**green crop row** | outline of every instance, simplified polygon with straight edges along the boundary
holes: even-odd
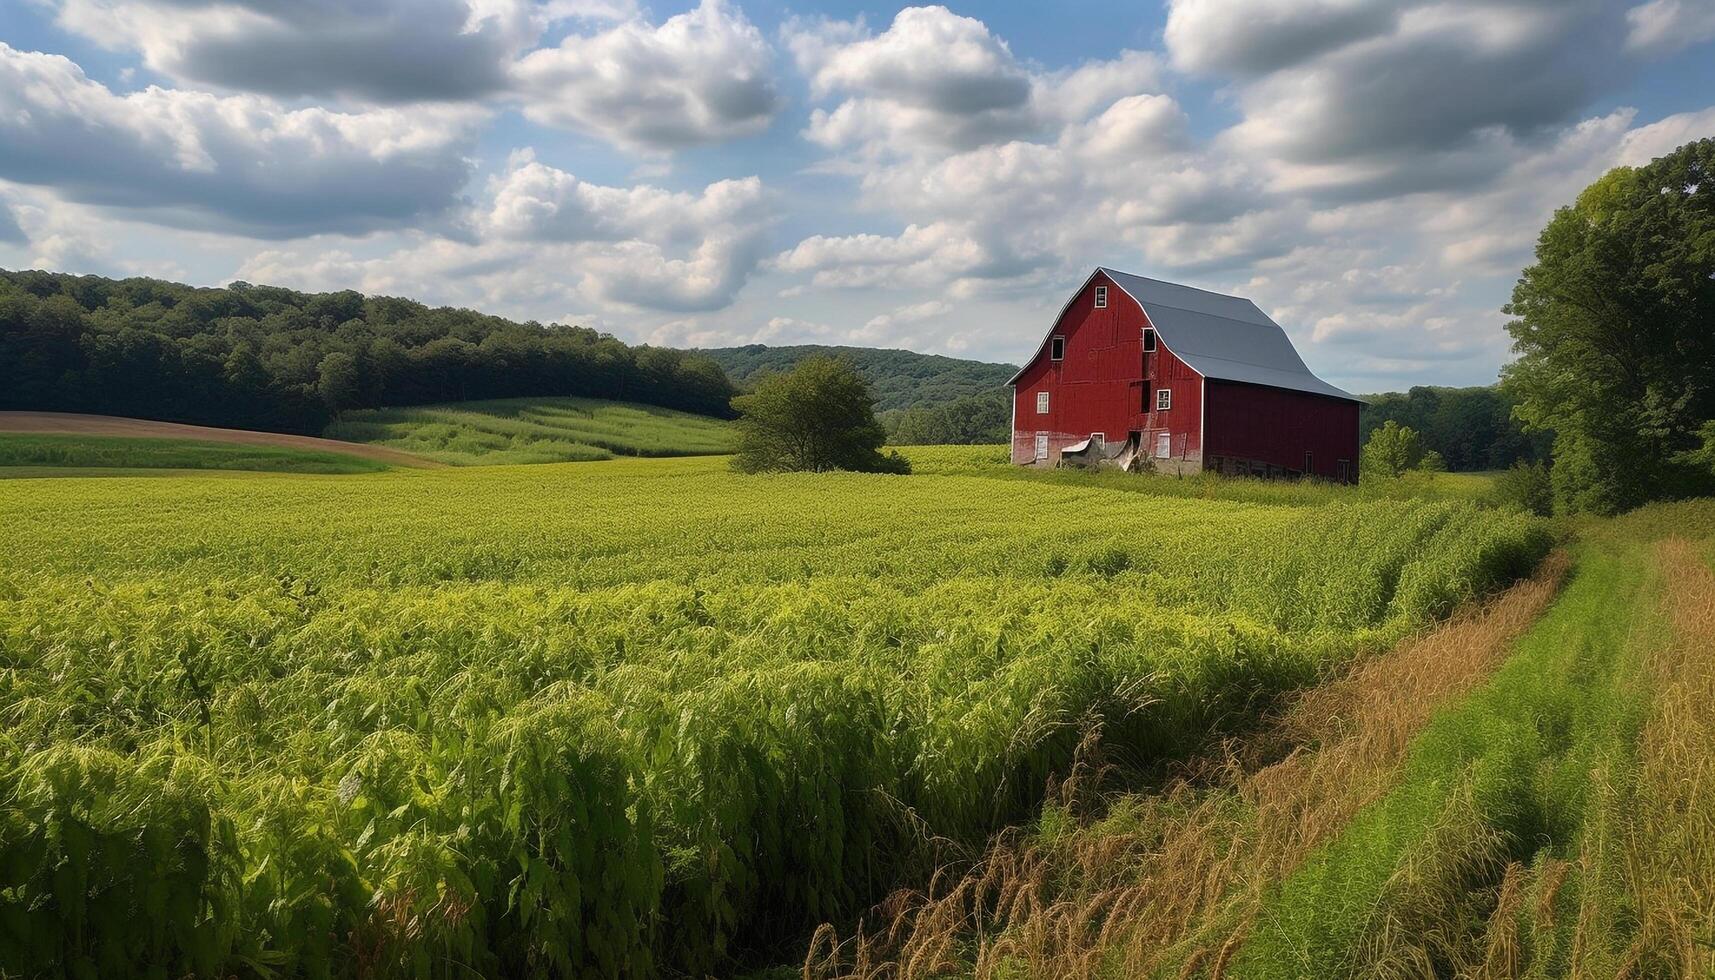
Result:
[[[662,460],[570,467],[395,472],[323,482],[291,478],[15,481],[0,499],[0,518],[11,531],[0,588],[0,973],[464,976],[545,972],[568,976],[699,974],[792,945],[821,922],[850,915],[945,855],[1028,813],[1090,725],[1143,762],[1182,752],[1363,651],[1376,648],[1530,569],[1550,543],[1538,520],[1456,503],[1387,500],[1307,508],[1151,498],[1087,488],[960,477],[740,477],[711,461]]]

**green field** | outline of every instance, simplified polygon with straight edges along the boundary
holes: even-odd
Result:
[[[385,463],[340,453],[184,439],[119,437],[76,434],[32,434],[0,433],[0,477],[74,475],[89,468],[119,471],[209,469],[328,474],[377,472],[388,468]]]
[[[600,460],[621,456],[689,456],[731,453],[734,439],[729,424],[721,420],[647,405],[569,398],[509,399],[381,409],[347,411],[323,433],[328,438],[384,445],[455,465],[492,465]]]
[[[797,962],[818,924],[843,921],[1040,807],[1044,785],[1096,726],[1136,771],[1205,751],[1213,737],[1250,728],[1289,691],[1315,682],[1529,571],[1551,544],[1541,521],[1455,501],[1350,499],[1297,506],[1173,498],[1052,482],[967,476],[733,475],[718,458],[393,472],[325,481],[290,475],[14,481],[0,500],[8,542],[0,574],[0,972],[195,975],[719,975],[770,962]]]
[[[1556,596],[1553,576],[1519,589],[1493,607],[1289,697],[1273,720],[1145,790],[1123,785],[1052,799],[1032,828],[998,840],[980,862],[922,894],[872,910],[863,935],[819,939],[802,976],[1370,978],[1708,977],[1715,974],[1715,737],[1715,501],[1656,504],[1618,519],[1584,522],[1569,549],[1570,571]]]

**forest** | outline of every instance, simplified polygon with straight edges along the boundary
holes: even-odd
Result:
[[[463,309],[433,308],[407,299],[342,292],[308,293],[236,281],[226,288],[198,288],[146,278],[123,279],[0,269],[0,409],[94,413],[287,432],[319,433],[340,410],[542,395],[564,395],[636,402],[727,418],[735,389],[719,366],[706,357],[666,348],[631,346],[589,328],[508,320]]]
[[[1392,392],[1365,395],[1360,415],[1361,440],[1367,442],[1373,432],[1391,420],[1420,434],[1422,449],[1439,453],[1451,471],[1481,471],[1505,469],[1518,462],[1534,462],[1547,459],[1553,439],[1552,431],[1526,432],[1513,415],[1515,399],[1496,386],[1462,387],[1414,386],[1404,393]]]

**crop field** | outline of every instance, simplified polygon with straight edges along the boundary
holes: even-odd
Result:
[[[122,470],[143,469],[177,470],[190,469],[246,470],[328,474],[374,472],[387,469],[386,462],[338,453],[282,447],[181,439],[141,438],[71,434],[36,434],[0,433],[0,476],[51,475],[46,471],[96,469]]]
[[[455,465],[495,465],[598,460],[622,456],[688,456],[730,453],[734,439],[729,425],[718,419],[642,404],[565,397],[507,399],[409,407],[347,411],[324,432],[330,438],[387,446]]]
[[[719,459],[657,459],[560,466],[394,471],[326,479],[279,474],[10,481],[0,496],[9,541],[0,569],[0,973],[191,975],[700,975],[798,959],[819,924],[844,920],[1041,805],[1044,786],[1094,727],[1137,768],[1185,756],[1255,721],[1281,699],[1531,571],[1551,545],[1537,519],[1448,501],[1362,501],[1296,506],[1155,497],[1059,484],[959,476],[734,476]]]
[[[898,895],[870,914],[866,932],[823,930],[804,964],[804,977],[1116,977],[1369,978],[1708,977],[1715,971],[1715,666],[1715,501],[1653,505],[1621,518],[1586,523],[1571,547],[1501,598],[1289,697],[1268,723],[1183,766],[1160,788],[1067,794],[1050,800],[1034,824],[995,838],[986,852],[925,892]]]

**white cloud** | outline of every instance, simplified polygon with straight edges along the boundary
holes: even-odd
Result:
[[[871,35],[860,21],[792,22],[783,31],[787,45],[817,98],[843,97],[835,107],[813,109],[806,135],[815,142],[833,149],[856,148],[871,155],[925,153],[964,149],[1039,135],[1125,95],[1159,83],[1159,64],[1154,56],[1128,50],[1115,59],[1052,74],[1029,70],[981,21],[935,6],[902,9],[885,32]]]
[[[917,331],[911,329],[913,325],[942,318],[953,312],[954,307],[946,301],[936,299],[906,305],[871,318],[858,330],[851,335],[853,339],[863,344],[882,346],[894,344],[913,337]]]
[[[714,228],[755,228],[769,219],[769,208],[761,181],[756,176],[718,181],[705,187],[700,193],[675,192],[644,184],[623,188],[591,184],[561,170],[541,164],[527,151],[515,155],[509,171],[491,181],[492,204],[483,219],[484,230],[495,237],[544,241],[615,241],[638,237],[664,244],[694,242],[705,238]]]
[[[342,247],[276,249],[253,256],[239,272],[241,278],[284,282],[303,288],[358,288],[374,292],[444,295],[454,301],[492,308],[706,311],[728,308],[762,262],[774,212],[759,178],[713,182],[695,194],[649,186],[615,187],[593,184],[537,161],[530,151],[515,152],[506,171],[489,181],[487,199],[473,211],[468,242],[420,235],[389,253],[365,257]]]
[[[1671,53],[1715,38],[1715,4],[1704,0],[1650,0],[1629,10],[1626,15],[1630,29],[1627,39],[1628,48],[1638,51],[1657,53]]]
[[[699,7],[654,26],[636,18],[596,34],[567,36],[558,46],[530,52],[514,69],[525,116],[537,123],[589,132],[626,148],[643,151],[663,151],[753,135],[765,130],[782,102],[772,77],[772,49],[740,10],[720,0],[701,0]]]
[[[0,42],[0,178],[50,187],[67,199],[121,209],[144,211],[163,224],[232,231],[263,237],[286,237],[323,231],[360,232],[423,223],[452,207],[472,168],[467,158],[479,113],[456,109],[378,110],[343,114],[319,108],[290,110],[259,96],[224,96],[155,87],[121,96],[85,76],[78,66],[64,57],[18,51]]]

